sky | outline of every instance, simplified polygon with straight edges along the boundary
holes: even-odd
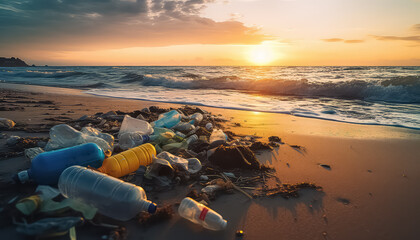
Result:
[[[132,66],[149,65],[275,65],[284,66],[309,65],[313,66],[338,65],[420,65],[420,0],[33,0],[11,1],[0,1],[0,56],[20,58],[31,64],[42,65],[128,65]]]

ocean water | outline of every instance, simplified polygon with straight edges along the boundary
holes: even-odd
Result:
[[[89,94],[114,97],[199,105],[223,108],[282,113],[299,116],[354,123],[396,126],[420,129],[420,67],[228,67],[219,66],[203,67],[188,66],[184,67],[89,67],[46,67],[0,68],[0,82],[29,84],[82,89]]]

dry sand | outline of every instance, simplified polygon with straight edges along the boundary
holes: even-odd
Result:
[[[128,228],[128,239],[235,239],[235,230],[245,231],[245,239],[418,239],[420,235],[419,221],[420,217],[420,209],[417,205],[420,198],[420,131],[393,127],[360,125],[297,117],[289,115],[232,110],[202,107],[213,113],[220,114],[231,121],[226,126],[236,133],[261,136],[266,141],[269,136],[280,136],[285,143],[273,152],[265,152],[258,156],[260,162],[270,164],[276,168],[278,176],[283,183],[293,183],[305,181],[313,182],[323,187],[324,193],[308,190],[301,191],[300,198],[286,200],[280,197],[263,198],[251,200],[240,194],[222,195],[209,206],[219,212],[228,222],[228,227],[225,231],[213,232],[187,221],[176,215],[168,222],[151,226],[144,227],[134,221],[124,223]],[[114,110],[129,111],[138,110],[151,105],[166,107],[180,105],[101,97],[87,95],[77,90],[0,83],[4,98],[0,106],[12,106],[11,100],[53,101],[55,104],[16,103],[17,106],[23,106],[25,110],[7,111],[0,111],[0,117],[7,117],[17,122],[35,126],[42,124],[58,124],[59,122],[44,119],[62,116],[77,119],[83,115]],[[0,160],[0,183],[6,183],[12,174],[29,165],[22,157]],[[181,201],[187,191],[184,187],[178,187],[174,190],[161,193],[153,200],[159,204]],[[98,239],[102,233],[96,229],[80,228],[78,232],[78,239]],[[10,226],[2,226],[0,234],[8,239],[25,239]],[[40,136],[47,135],[47,132],[33,134],[21,132],[5,132],[9,134]],[[1,203],[16,195],[1,192]],[[294,144],[302,146],[306,149],[299,151],[289,146]],[[319,166],[319,164],[327,164],[331,166],[331,171]],[[0,139],[0,151],[4,146],[5,139]],[[27,97],[27,99],[12,98],[20,96]]]

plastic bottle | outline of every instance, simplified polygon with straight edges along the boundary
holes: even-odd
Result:
[[[152,121],[152,126],[155,127],[160,127],[171,128],[178,124],[181,120],[181,115],[178,111],[174,110],[173,110],[166,113],[159,115],[159,119],[153,122]]]
[[[116,177],[121,177],[126,175],[137,170],[141,166],[145,166],[151,164],[153,160],[153,156],[156,156],[156,150],[154,146],[149,143],[144,144],[123,152],[107,158],[103,162],[101,167],[97,169],[100,172],[105,173],[111,176]]]
[[[101,148],[97,144],[91,143],[87,143],[85,144],[53,151],[40,153],[32,160],[30,169],[19,172],[14,178],[17,182],[24,183],[31,179],[35,181],[37,184],[44,185],[53,185],[57,184],[60,174],[68,167],[73,165],[90,166],[96,168],[101,166],[105,156]]]
[[[187,149],[190,143],[191,143],[198,140],[198,136],[194,134],[194,135],[191,136],[185,139],[181,142],[172,143],[164,145],[162,148],[162,150],[166,151],[171,152],[177,151],[181,149]]]
[[[142,188],[133,184],[125,182],[121,180],[93,170],[78,166],[72,166],[63,171],[58,182],[58,187],[60,191],[65,197],[79,200],[98,209],[98,212],[106,216],[123,221],[129,220],[142,211],[146,211],[153,214],[156,210],[156,206],[157,205],[147,200],[146,194]]]
[[[200,113],[194,113],[194,114],[190,116],[191,121],[188,123],[192,124],[199,123],[203,120],[203,115]]]
[[[174,130],[184,132],[189,132],[195,129],[195,126],[190,123],[184,122],[180,122],[175,126],[173,128]]]
[[[202,204],[199,203],[188,197],[182,200],[178,209],[178,213],[184,218],[192,222],[199,224],[208,229],[212,230],[217,231],[225,229],[227,225],[227,221],[223,219],[223,217],[218,213]]]
[[[142,132],[125,132],[119,136],[119,147],[120,145],[121,149],[126,150],[140,145],[146,143],[150,141],[150,137],[147,135],[142,134]]]

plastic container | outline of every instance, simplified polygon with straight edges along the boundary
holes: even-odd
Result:
[[[188,123],[192,124],[196,124],[200,123],[203,119],[203,115],[200,113],[194,113],[194,114],[190,116],[191,121]]]
[[[125,221],[132,218],[142,211],[153,213],[156,211],[156,205],[147,199],[145,191],[141,187],[125,182],[121,180],[93,170],[78,166],[72,166],[63,171],[59,180],[58,187],[60,191],[65,197],[79,200],[98,209],[98,212],[104,215],[118,220]]]
[[[137,132],[141,134],[142,135],[149,135],[153,134],[154,131],[151,125],[146,121],[139,119],[133,118],[128,115],[125,115],[119,132],[119,136],[124,133],[128,133]]]
[[[66,124],[60,124],[51,128],[49,133],[50,137],[50,141],[46,144],[45,150],[48,151],[79,145],[90,142],[95,143],[102,148],[104,152],[110,155],[113,149],[113,136],[105,133],[101,133],[97,130],[94,132],[92,128],[88,129],[83,129],[84,132],[77,131],[77,130]],[[112,141],[111,145],[108,141]],[[105,136],[106,140],[104,138]]]
[[[141,166],[145,166],[151,164],[153,160],[153,156],[156,156],[156,150],[154,146],[148,143],[136,147],[128,150],[105,159],[101,167],[97,169],[100,172],[105,173],[111,176],[116,177],[121,177],[126,175],[137,170]]]
[[[227,221],[223,219],[223,217],[218,213],[202,204],[199,203],[188,197],[182,200],[178,209],[179,215],[188,220],[195,223],[199,224],[208,229],[212,230],[217,231],[225,229],[227,225]]]
[[[153,122],[152,125],[154,127],[158,127],[171,128],[178,124],[181,120],[181,115],[178,111],[174,110],[167,112],[160,115],[159,114],[159,119]]]
[[[210,143],[221,140],[222,141],[227,141],[227,135],[220,129],[214,129],[211,135],[210,136]]]
[[[180,150],[181,149],[188,149],[189,144],[198,140],[198,136],[194,134],[194,135],[191,136],[185,139],[181,142],[177,142],[164,145],[162,148],[162,150],[170,152],[176,152]]]
[[[30,169],[19,172],[15,178],[18,182],[23,183],[31,179],[35,181],[37,184],[44,185],[56,185],[61,173],[68,167],[73,165],[88,166],[96,168],[101,166],[105,156],[101,148],[97,144],[91,143],[87,143],[85,144],[53,151],[40,153],[32,160]]]
[[[119,136],[119,147],[120,145],[121,149],[126,150],[140,145],[146,143],[150,141],[150,137],[147,135],[142,134],[142,132],[125,132]]]
[[[175,126],[173,128],[174,130],[188,133],[189,132],[195,129],[195,126],[193,124],[185,122],[180,122]]]

